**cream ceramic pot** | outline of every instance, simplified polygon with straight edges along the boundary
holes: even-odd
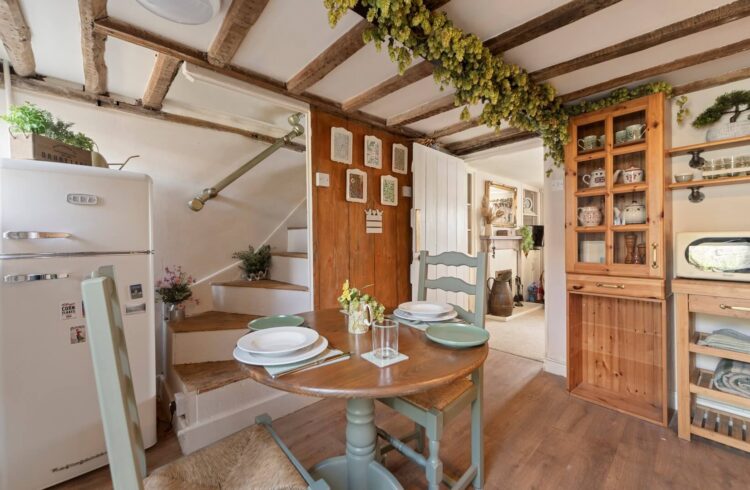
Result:
[[[623,224],[642,224],[646,222],[646,209],[645,205],[637,203],[635,200],[631,204],[625,207],[622,213]]]
[[[600,225],[602,221],[602,214],[598,207],[594,206],[587,206],[578,208],[578,218],[582,226],[587,227],[591,227]]]
[[[586,174],[581,177],[582,182],[589,187],[601,187],[606,184],[605,169],[600,168],[593,171],[589,174]]]
[[[644,173],[642,169],[637,167],[631,167],[624,170],[616,170],[614,174],[614,180],[616,183],[620,175],[622,175],[622,183],[627,184],[642,182],[643,181]]]

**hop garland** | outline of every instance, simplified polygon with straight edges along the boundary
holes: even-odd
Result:
[[[515,64],[507,63],[499,56],[494,56],[476,35],[465,33],[453,25],[443,12],[429,10],[424,4],[424,0],[324,0],[331,25],[335,25],[345,13],[359,3],[367,10],[366,18],[372,25],[363,35],[365,42],[374,42],[379,51],[386,42],[391,59],[397,63],[402,74],[410,65],[414,57],[421,57],[435,64],[434,77],[442,89],[449,85],[455,88],[455,106],[462,107],[461,120],[470,119],[468,105],[484,103],[483,111],[479,118],[481,123],[499,130],[503,121],[518,129],[540,134],[548,154],[558,166],[564,161],[564,146],[568,140],[568,116],[587,112],[652,93],[661,92],[671,93],[671,87],[663,82],[650,83],[633,89],[618,89],[602,99],[565,107],[556,95],[554,87],[546,83],[535,83],[527,72]]]

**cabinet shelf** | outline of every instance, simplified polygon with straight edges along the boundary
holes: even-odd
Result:
[[[650,225],[646,224],[627,224],[625,225],[618,225],[612,226],[612,230],[616,232],[643,232],[648,231]]]
[[[590,188],[577,191],[574,193],[578,197],[587,197],[602,196],[607,194],[607,189],[604,187],[599,187],[595,188]]]
[[[611,191],[615,194],[627,193],[638,192],[644,192],[648,190],[648,184],[643,182],[639,183],[631,184],[616,184]]]
[[[698,344],[699,340],[703,340],[710,334],[703,332],[696,332],[689,346],[689,351],[693,353],[705,355],[720,358],[724,358],[743,362],[750,363],[750,353],[743,352],[707,346]]]
[[[713,374],[710,370],[696,369],[691,373],[689,389],[691,393],[720,402],[742,407],[746,409],[750,409],[750,398],[721,391],[714,388],[712,384]]]
[[[705,187],[721,186],[726,185],[750,183],[750,176],[739,176],[735,177],[723,177],[715,179],[706,179],[694,180],[686,182],[676,182],[668,185],[668,190],[681,189],[687,189]]]
[[[582,226],[577,226],[575,229],[576,232],[583,233],[603,233],[607,230],[606,226],[588,226],[590,227]]]
[[[672,156],[685,155],[695,151],[706,151],[723,149],[746,145],[750,145],[750,135],[736,138],[732,138],[683,146],[666,150],[667,155]]]
[[[750,451],[750,420],[735,414],[726,413],[721,411],[695,404],[691,416],[690,422],[691,432],[696,435],[745,451]],[[743,435],[743,426],[745,429]]]
[[[579,152],[578,156],[574,159],[578,162],[594,160],[601,159],[605,158],[606,154],[605,149],[596,149],[592,150],[589,150],[585,152]]]

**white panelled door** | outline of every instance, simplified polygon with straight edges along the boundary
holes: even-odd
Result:
[[[413,204],[412,217],[413,239],[413,259],[411,269],[411,276],[413,299],[417,299],[418,274],[419,270],[418,255],[420,250],[427,250],[431,256],[448,251],[468,252],[467,196],[468,192],[466,163],[461,159],[418,144],[414,144],[412,169],[413,173]],[[467,308],[469,299],[466,295],[440,291],[428,291],[428,300],[452,303]],[[428,277],[433,278],[449,276],[470,280],[469,270],[465,268],[439,266],[429,268]]]

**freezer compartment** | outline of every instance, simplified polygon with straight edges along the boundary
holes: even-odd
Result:
[[[151,250],[152,246],[150,229],[151,181],[148,176],[134,173],[53,163],[28,161],[0,160],[0,254],[14,254],[131,251]]]
[[[59,258],[0,260],[0,277],[36,274],[48,278],[25,282],[0,282],[0,488],[25,489],[42,488],[81,474],[105,463],[105,446],[85,322],[85,306],[81,303],[80,281],[102,265],[114,265],[136,398],[139,405],[144,442],[148,447],[156,442],[154,322],[154,305],[151,255],[137,255],[124,257],[98,256],[73,259]]]

